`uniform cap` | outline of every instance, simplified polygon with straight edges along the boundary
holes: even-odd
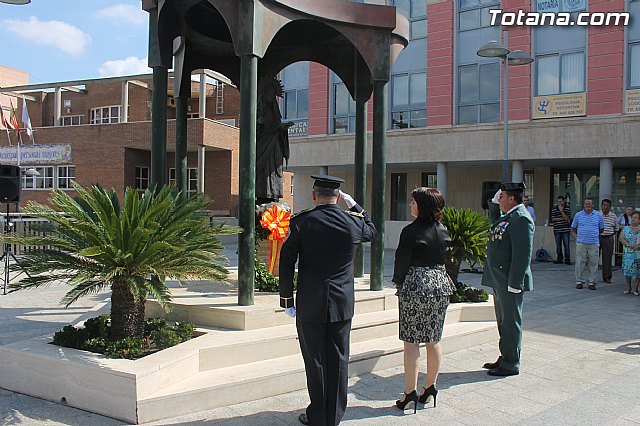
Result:
[[[340,184],[345,182],[345,180],[341,178],[336,177],[327,175],[312,175],[311,178],[315,179],[314,187],[324,188],[337,189],[340,187]]]
[[[526,187],[524,183],[525,182],[505,182],[500,185],[500,189],[506,191],[523,191]]]

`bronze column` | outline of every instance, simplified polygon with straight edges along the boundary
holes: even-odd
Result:
[[[166,131],[167,125],[166,121],[167,111],[167,81],[168,71],[165,66],[160,65],[153,67],[153,75],[152,82],[153,86],[152,95],[152,114],[151,149],[151,185],[155,185],[157,190],[166,183]]]
[[[257,107],[257,75],[258,57],[252,54],[246,54],[241,57],[240,93],[240,121],[239,184],[239,226],[243,229],[238,238],[238,302],[240,306],[254,305],[255,264],[255,217],[256,133]]]
[[[360,204],[362,208],[366,208],[366,166],[367,124],[367,99],[356,99],[355,143],[355,186],[354,197]],[[354,261],[354,273],[355,277],[362,277],[364,274],[364,251],[361,243],[357,249]]]
[[[384,281],[384,256],[385,222],[386,172],[386,139],[387,117],[386,81],[376,80],[374,84],[373,97],[373,125],[372,178],[372,220],[377,230],[377,235],[371,244],[371,263],[370,290],[382,290]]]
[[[187,124],[188,98],[185,96],[180,96],[176,98],[176,140],[175,163],[175,170],[176,190],[181,192],[181,198],[184,200],[187,196],[188,187],[187,152]]]

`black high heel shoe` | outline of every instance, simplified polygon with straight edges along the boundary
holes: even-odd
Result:
[[[414,415],[417,411],[417,405],[419,398],[419,397],[416,391],[415,390],[408,394],[404,392],[404,400],[398,400],[396,401],[396,405],[399,409],[404,410],[407,406],[408,405],[413,402],[414,406]]]
[[[436,400],[438,392],[438,391],[435,387],[435,383],[428,388],[424,388],[423,386],[424,392],[420,395],[419,399],[419,403],[428,403],[429,400],[429,396],[433,398],[434,406],[435,409],[436,405]]]

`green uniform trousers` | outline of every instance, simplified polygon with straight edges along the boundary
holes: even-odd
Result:
[[[499,343],[499,348],[502,358],[500,366],[503,368],[518,371],[520,366],[520,357],[522,337],[522,320],[523,292],[517,293],[511,293],[506,288],[502,289],[494,288],[494,306],[498,330],[500,338]]]

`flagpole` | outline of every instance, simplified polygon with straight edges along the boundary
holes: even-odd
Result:
[[[22,141],[21,132],[22,131],[18,130],[18,134],[19,138],[18,139],[17,158],[17,165],[20,169],[21,157],[21,147]]]

